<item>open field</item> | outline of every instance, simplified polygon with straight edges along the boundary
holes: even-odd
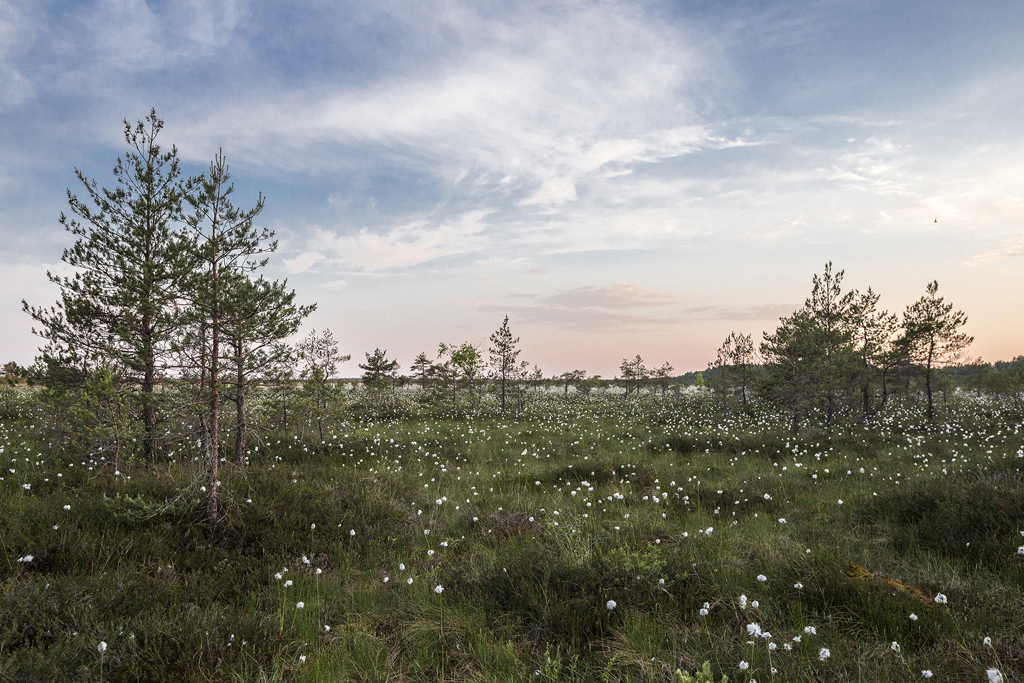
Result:
[[[2,423],[0,501],[0,680],[668,681],[707,662],[720,681],[890,681],[903,680],[986,681],[988,669],[999,669],[1008,681],[1024,682],[1024,441],[1020,419],[987,399],[955,395],[946,408],[944,427],[927,429],[919,410],[894,406],[883,420],[788,436],[788,419],[755,409],[724,414],[698,392],[679,396],[595,397],[544,395],[515,420],[498,418],[488,409],[467,417],[332,422],[323,443],[267,432],[258,435],[246,470],[221,462],[222,520],[212,529],[203,522],[201,458],[183,445],[153,471],[127,461],[117,473],[100,458],[51,449],[41,416],[28,407]]]

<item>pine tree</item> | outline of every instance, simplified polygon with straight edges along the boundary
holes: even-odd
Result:
[[[413,372],[413,376],[419,380],[422,388],[426,389],[433,361],[429,358],[425,352],[421,352],[414,360],[410,368]]]
[[[718,350],[715,361],[709,364],[709,374],[713,379],[713,384],[723,396],[723,402],[726,396],[732,396],[738,388],[741,400],[744,407],[747,403],[747,391],[750,381],[752,367],[756,362],[752,337],[748,335],[738,334],[733,331],[725,340]]]
[[[316,305],[298,306],[294,303],[295,291],[287,291],[287,282],[267,281],[261,277],[255,280],[242,276],[236,276],[227,283],[224,305],[224,341],[231,354],[224,357],[234,381],[228,399],[235,403],[236,412],[234,462],[239,465],[245,464],[247,430],[246,403],[249,385],[256,380],[269,381],[282,375],[293,360],[293,351],[284,340],[296,332],[302,320],[316,309]]]
[[[650,375],[650,371],[645,366],[643,360],[639,354],[632,360],[624,359],[620,365],[621,379],[625,386],[626,390],[625,398],[628,398],[633,391],[639,392],[640,387]]]
[[[73,277],[47,276],[61,288],[61,300],[50,309],[31,307],[23,300],[23,309],[42,326],[37,333],[47,341],[40,357],[51,378],[66,378],[81,382],[95,369],[108,366],[120,375],[120,385],[132,391],[140,403],[144,427],[143,448],[146,464],[152,466],[156,459],[158,408],[155,390],[169,358],[171,341],[182,324],[178,303],[183,281],[191,270],[179,227],[182,203],[189,186],[180,174],[176,147],[165,152],[156,141],[164,125],[154,110],[134,127],[124,120],[124,138],[132,150],[117,160],[113,172],[116,184],[114,189],[101,188],[77,168],[75,174],[86,190],[85,200],[67,191],[72,218],[61,213],[60,224],[77,239],[74,245],[63,252],[62,261],[78,270]]]
[[[885,403],[887,396],[886,377],[894,360],[895,340],[894,336],[898,325],[898,317],[878,308],[880,296],[869,287],[867,292],[857,296],[851,305],[851,315],[853,323],[853,339],[857,352],[860,368],[860,389],[862,396],[862,418],[867,419],[873,412],[871,404],[871,382],[876,376],[881,375],[882,383],[882,398],[880,407]]]
[[[216,521],[218,481],[221,343],[228,320],[225,314],[232,284],[240,284],[244,275],[264,266],[268,262],[262,255],[276,250],[277,243],[270,241],[274,234],[267,229],[255,227],[254,222],[265,204],[261,194],[252,209],[243,211],[234,206],[231,199],[234,189],[225,157],[220,151],[210,165],[208,173],[196,179],[193,191],[185,196],[192,212],[185,218],[190,232],[189,253],[194,265],[189,291],[190,318],[206,333],[198,336],[202,343],[209,341],[208,353],[201,354],[209,363],[201,369],[200,377],[205,379],[208,410],[202,424],[205,429],[207,486],[206,509],[208,520]]]
[[[342,355],[330,330],[326,330],[319,337],[314,330],[298,345],[298,356],[302,367],[300,378],[303,382],[303,392],[309,401],[312,409],[320,441],[324,442],[324,430],[328,410],[336,392],[337,388],[332,380],[337,370],[338,364],[351,360],[351,355]]]
[[[567,396],[570,385],[577,384],[586,379],[587,375],[586,370],[578,370],[567,371],[558,376],[553,378],[562,383],[564,388],[564,392]]]
[[[386,356],[387,351],[375,348],[373,354],[365,353],[366,363],[357,366],[364,371],[363,380],[364,385],[370,388],[379,389],[394,383],[396,371],[401,367],[396,360],[389,360]]]
[[[507,385],[516,370],[516,362],[521,350],[515,347],[519,342],[519,337],[513,339],[508,324],[509,320],[507,314],[500,328],[490,336],[491,346],[489,350],[489,358],[492,376],[500,382],[501,412],[505,414]]]
[[[933,386],[933,372],[935,367],[941,367],[958,362],[966,348],[973,342],[973,337],[957,331],[967,323],[967,316],[961,311],[953,312],[953,305],[945,303],[942,297],[937,297],[938,283],[934,280],[925,287],[927,294],[906,309],[902,320],[906,345],[911,361],[924,365],[926,382],[927,406],[927,416],[930,423],[934,423]]]

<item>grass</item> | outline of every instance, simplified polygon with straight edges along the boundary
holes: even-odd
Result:
[[[127,457],[118,475],[101,458],[54,447],[31,402],[2,422],[0,504],[0,680],[94,681],[206,681],[673,681],[708,664],[714,680],[833,681],[917,680],[929,669],[937,680],[984,681],[989,667],[1001,670],[1007,681],[1024,682],[1024,535],[1023,439],[1019,419],[980,399],[953,403],[943,429],[926,430],[914,409],[895,409],[878,422],[790,438],[785,417],[755,410],[727,416],[695,396],[621,399],[551,395],[535,400],[526,415],[512,421],[481,411],[472,419],[436,419],[414,413],[400,420],[336,419],[324,444],[265,432],[246,470],[222,462],[223,518],[214,529],[204,525],[196,455],[183,448],[151,472]]]

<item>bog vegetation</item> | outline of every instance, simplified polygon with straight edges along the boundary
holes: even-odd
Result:
[[[349,360],[330,331],[310,331],[291,344],[313,306],[300,306],[286,284],[261,277],[274,235],[255,226],[263,197],[248,211],[234,207],[227,163],[219,152],[203,177],[181,179],[175,155],[155,143],[163,124],[155,114],[124,132],[132,151],[117,162],[113,191],[80,176],[88,197],[69,196],[72,217],[60,219],[77,241],[63,256],[78,275],[52,278],[61,294],[53,308],[25,305],[45,343],[33,368],[8,363],[0,398],[0,680],[393,681],[729,681],[902,680],[1024,681],[1024,358],[993,365],[967,358],[966,316],[940,296],[935,281],[901,315],[882,311],[877,293],[848,290],[830,264],[812,279],[808,301],[761,340],[732,332],[706,372],[675,376],[669,363],[650,370],[640,356],[622,361],[619,377],[605,379],[577,369],[551,378],[524,359],[507,317],[485,345],[446,342],[414,359],[407,377],[385,349],[365,353],[359,380],[338,380]]]

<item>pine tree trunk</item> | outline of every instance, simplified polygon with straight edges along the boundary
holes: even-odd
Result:
[[[245,449],[247,426],[245,415],[245,391],[246,391],[242,353],[241,349],[236,347],[237,368],[236,383],[236,430],[234,462],[240,466],[246,466]]]
[[[219,431],[218,415],[219,407],[218,374],[219,370],[219,329],[218,282],[216,242],[216,229],[211,232],[211,240],[214,246],[212,262],[212,283],[213,287],[210,372],[210,447],[207,460],[207,484],[206,507],[207,520],[212,525],[216,523],[218,510],[217,489],[218,481]]]

